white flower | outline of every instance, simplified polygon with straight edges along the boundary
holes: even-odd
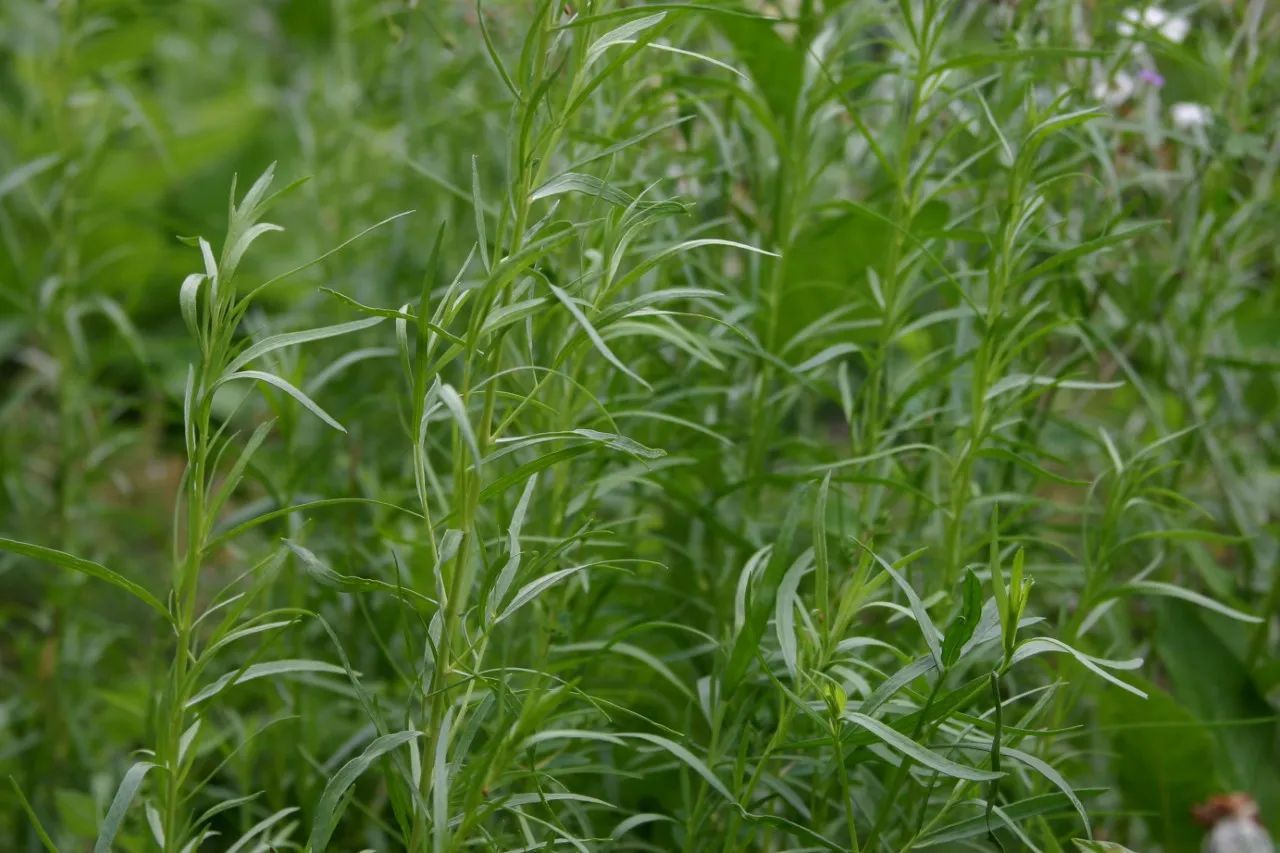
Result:
[[[1175,44],[1182,43],[1190,32],[1190,21],[1184,16],[1172,13],[1158,6],[1148,6],[1141,10],[1130,8],[1123,11],[1121,21],[1116,28],[1119,34],[1126,37],[1132,37],[1139,27],[1154,31],[1164,38]]]
[[[1267,832],[1257,821],[1257,805],[1249,795],[1240,793],[1211,797],[1208,803],[1196,807],[1195,814],[1197,821],[1211,826],[1202,846],[1203,853],[1274,853],[1275,849]]]
[[[1209,109],[1203,105],[1191,102],[1180,102],[1172,105],[1170,109],[1170,115],[1174,126],[1181,130],[1191,130],[1204,127],[1211,121],[1212,115]]]
[[[1095,99],[1111,107],[1116,107],[1126,102],[1132,95],[1136,87],[1133,77],[1124,71],[1117,71],[1109,81],[1104,80],[1094,86],[1093,95]]]

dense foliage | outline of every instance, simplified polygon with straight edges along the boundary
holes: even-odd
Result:
[[[1280,10],[1265,0],[1210,0],[1171,10],[1072,0],[841,0],[662,2],[611,0],[4,0],[0,24],[0,776],[0,848],[11,851],[526,850],[1063,850],[1092,835],[1151,852],[1200,849],[1191,807],[1222,790],[1248,791],[1268,824],[1280,816],[1276,691],[1278,338]]]

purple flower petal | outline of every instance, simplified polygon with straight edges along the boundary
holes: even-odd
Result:
[[[1165,78],[1155,71],[1150,69],[1143,69],[1138,75],[1140,79],[1147,83],[1156,87],[1162,87],[1165,83]]]

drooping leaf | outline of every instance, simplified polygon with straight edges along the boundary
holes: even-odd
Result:
[[[156,598],[144,588],[120,574],[99,564],[50,548],[16,540],[0,537],[0,551],[6,551],[46,562],[105,581],[129,593],[161,615],[167,620],[171,619],[168,609]]]
[[[865,729],[895,751],[947,777],[978,782],[1002,778],[1003,774],[963,765],[945,758],[881,722],[863,714],[853,711],[847,711],[842,718],[861,728]]]
[[[345,433],[345,428],[322,409],[306,394],[281,377],[267,372],[254,370],[245,370],[225,375],[215,383],[215,388],[229,382],[241,379],[253,380],[265,382],[283,391],[301,404],[328,425],[340,432]]]
[[[300,673],[320,673],[342,675],[347,672],[344,668],[323,662],[306,659],[285,659],[254,664],[241,671],[228,673],[204,688],[187,701],[186,707],[190,708],[220,693],[229,687],[261,678]]]

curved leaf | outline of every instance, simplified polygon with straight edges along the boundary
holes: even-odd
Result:
[[[870,732],[892,749],[941,774],[953,778],[977,782],[1001,779],[1005,774],[980,769],[956,763],[933,752],[905,735],[862,713],[847,711],[842,718]]]
[[[47,562],[103,580],[129,593],[163,616],[168,621],[172,621],[167,608],[156,598],[144,588],[114,571],[96,563],[54,549],[6,538],[0,536],[0,551],[7,551]]]
[[[370,743],[360,755],[348,761],[328,782],[316,806],[313,827],[310,836],[310,853],[323,853],[345,805],[343,799],[347,790],[364,771],[379,757],[421,736],[421,731],[403,731],[397,733],[380,736]]]
[[[150,762],[136,762],[126,773],[120,784],[104,819],[92,853],[110,853],[112,844],[128,809],[141,786],[147,773],[157,765]]]
[[[291,396],[327,424],[342,433],[346,433],[345,428],[322,409],[303,392],[284,379],[271,373],[253,370],[246,370],[224,376],[215,383],[215,388],[237,379],[246,379],[266,382]]]

